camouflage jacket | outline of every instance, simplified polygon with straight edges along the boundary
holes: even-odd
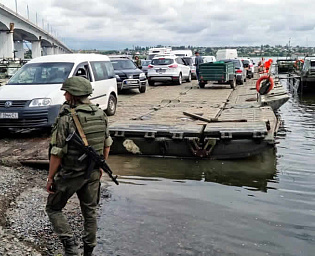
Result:
[[[78,158],[84,153],[78,150],[72,145],[66,142],[66,138],[72,133],[76,131],[76,127],[70,112],[70,108],[69,104],[65,103],[62,106],[56,121],[54,125],[52,135],[50,149],[50,154],[62,158],[60,174],[64,176],[70,176],[75,177],[84,174],[88,166],[88,159],[82,162],[78,162]],[[108,122],[106,114],[104,113],[105,124],[104,131],[104,147],[108,147],[112,145],[112,140],[109,134],[108,126]],[[77,106],[83,108],[93,107],[94,109],[98,108],[92,104],[82,104]]]

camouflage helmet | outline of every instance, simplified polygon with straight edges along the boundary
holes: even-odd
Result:
[[[62,85],[61,90],[63,90],[69,92],[71,95],[76,96],[84,96],[92,94],[92,87],[90,81],[89,81],[85,78],[77,76],[76,76],[66,79]]]

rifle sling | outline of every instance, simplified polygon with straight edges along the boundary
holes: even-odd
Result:
[[[71,108],[70,110],[76,127],[79,133],[81,138],[83,141],[85,146],[88,146],[88,142],[82,127],[80,122],[77,116],[75,109]]]

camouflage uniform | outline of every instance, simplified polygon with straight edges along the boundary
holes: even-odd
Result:
[[[84,221],[83,241],[85,245],[93,249],[96,245],[96,232],[97,228],[96,217],[96,207],[99,202],[100,188],[100,172],[97,165],[87,180],[85,174],[89,164],[87,158],[80,162],[77,159],[84,153],[79,150],[70,142],[66,142],[66,137],[77,129],[70,112],[70,107],[66,102],[62,107],[53,129],[50,154],[61,158],[61,166],[54,178],[55,193],[48,196],[46,210],[55,232],[59,236],[65,247],[67,247],[63,241],[72,243],[74,240],[72,232],[67,220],[62,211],[68,200],[75,192],[80,200],[80,205]],[[103,154],[104,147],[110,147],[112,140],[109,134],[106,114],[101,109],[87,101],[77,105],[75,109],[90,146],[92,146],[98,153]],[[66,255],[77,255],[77,252],[70,249]]]
[[[135,63],[138,68],[141,68],[141,60],[138,58],[140,57],[136,58]]]

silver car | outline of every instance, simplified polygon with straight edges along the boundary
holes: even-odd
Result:
[[[194,60],[192,57],[183,57],[183,59],[187,66],[188,65],[190,67],[191,71],[191,76],[193,79],[197,79],[196,70],[196,68]]]
[[[151,63],[151,60],[141,60],[141,67],[142,65],[141,69],[145,74],[147,76],[148,71],[148,67]]]
[[[231,59],[227,60],[221,60],[224,61],[233,61],[234,63],[235,69],[236,81],[238,84],[242,84],[247,81],[246,80],[247,71],[244,67],[241,59]]]

